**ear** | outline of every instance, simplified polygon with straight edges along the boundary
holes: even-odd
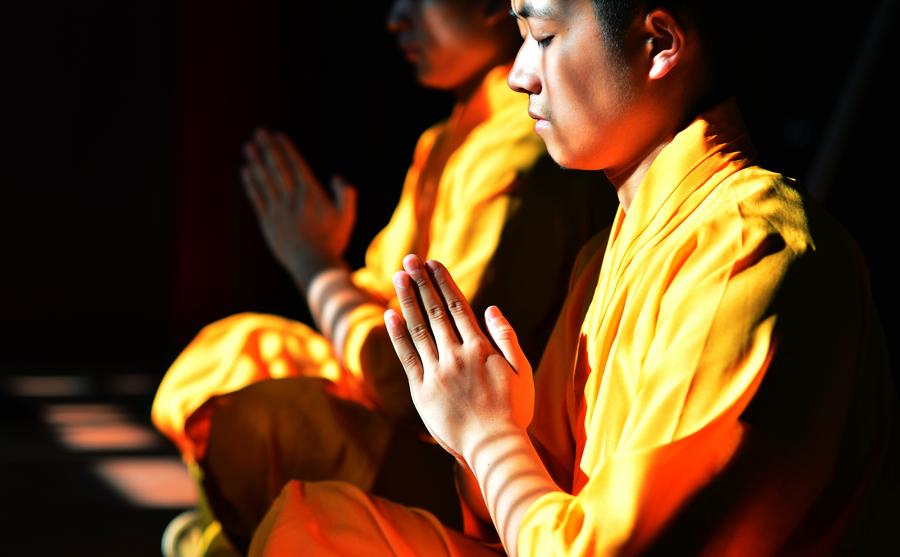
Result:
[[[663,78],[679,64],[685,55],[685,31],[681,23],[668,11],[661,9],[654,9],[646,15],[644,21],[644,29],[647,39],[647,52],[650,57],[650,65],[648,73],[649,78],[655,80]]]

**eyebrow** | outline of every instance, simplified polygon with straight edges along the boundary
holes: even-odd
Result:
[[[535,8],[531,3],[526,1],[522,7],[518,12],[513,8],[510,9],[509,14],[512,17],[518,19],[553,19],[557,17],[557,11],[548,6],[543,6],[539,8]]]

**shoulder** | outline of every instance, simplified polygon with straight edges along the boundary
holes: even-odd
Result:
[[[777,283],[787,280],[808,285],[810,293],[818,296],[833,295],[866,287],[867,275],[864,259],[856,243],[846,229],[817,202],[801,191],[795,179],[755,166],[738,171],[723,182],[722,194],[713,208],[711,218],[699,227],[705,228],[720,220],[733,220],[733,278],[745,271],[764,276]]]
[[[867,272],[860,252],[846,230],[815,201],[800,191],[795,180],[759,167],[748,167],[734,173],[721,182],[685,219],[670,230],[655,248],[651,265],[656,271],[642,274],[642,281],[658,285],[672,305],[685,296],[705,296],[713,292],[743,306],[767,305],[777,297],[788,304],[783,294],[789,290],[796,306],[799,298],[821,301],[841,296],[856,298],[868,288]]]
[[[740,220],[744,243],[751,242],[760,235],[770,236],[776,234],[784,243],[786,248],[796,255],[801,255],[814,248],[814,241],[810,233],[807,216],[807,201],[797,188],[795,180],[756,166],[752,166],[741,170],[732,175],[723,184]]]

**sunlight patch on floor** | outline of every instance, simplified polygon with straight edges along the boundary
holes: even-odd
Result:
[[[197,503],[197,495],[195,485],[184,465],[177,457],[124,457],[120,458],[99,459],[94,468],[96,474],[134,506],[156,508],[181,508],[193,506]]]

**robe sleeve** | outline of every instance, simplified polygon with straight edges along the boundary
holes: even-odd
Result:
[[[715,219],[685,239],[660,272],[667,283],[657,309],[655,334],[648,341],[641,368],[634,370],[638,383],[616,447],[605,453],[590,445],[603,428],[603,408],[587,408],[584,425],[586,445],[577,466],[587,478],[575,493],[552,492],[532,503],[522,520],[518,537],[519,555],[730,554],[767,555],[795,543],[795,548],[835,526],[877,458],[839,459],[841,443],[862,443],[878,439],[867,427],[854,427],[868,411],[855,403],[862,389],[875,390],[876,369],[853,373],[881,357],[882,349],[866,344],[872,322],[861,258],[823,217],[810,225],[822,240],[821,249],[793,236],[802,215],[752,214],[762,203],[753,203]],[[839,471],[845,482],[831,481]],[[808,513],[816,501],[817,513]]]

